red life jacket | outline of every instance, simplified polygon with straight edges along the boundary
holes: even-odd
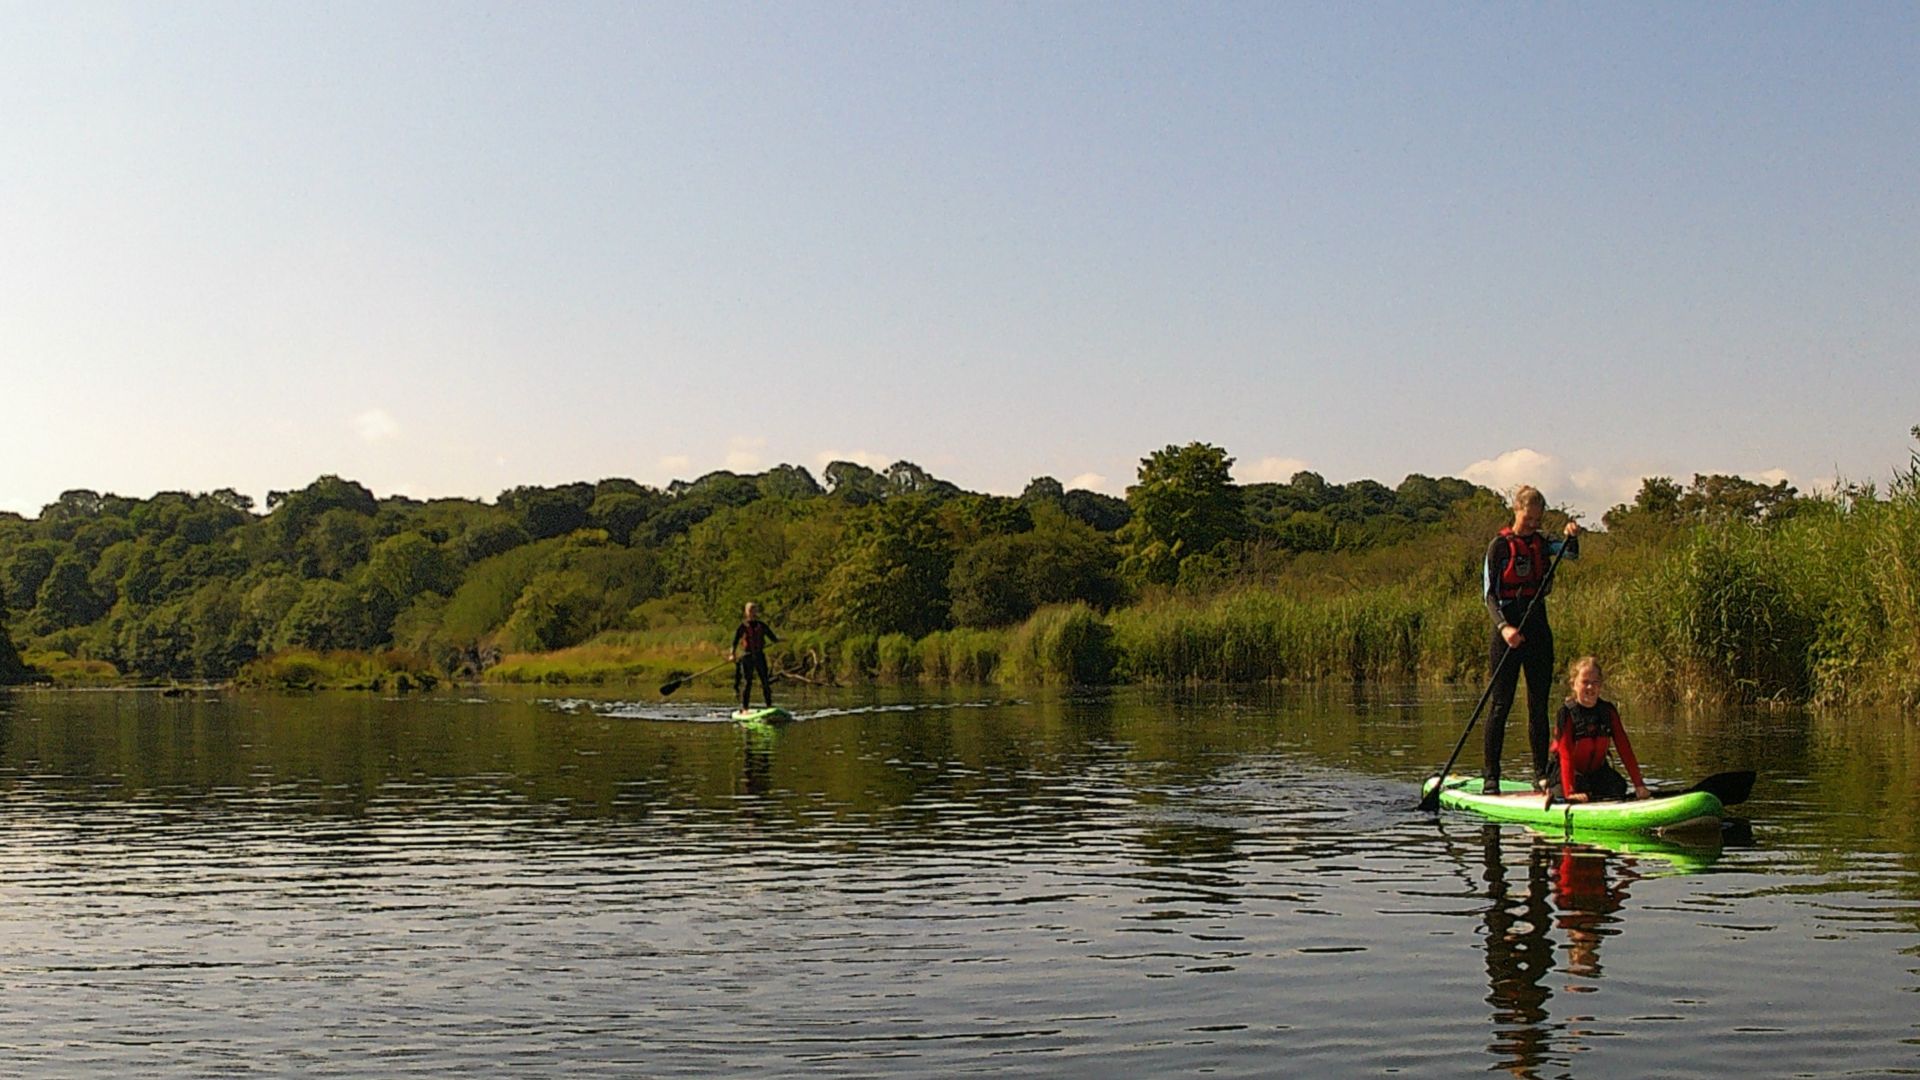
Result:
[[[1560,729],[1556,732],[1555,749],[1567,754],[1575,774],[1593,771],[1605,763],[1613,744],[1613,736],[1618,714],[1612,704],[1602,702],[1603,706],[1590,710],[1569,706],[1563,716]]]
[[[1507,540],[1507,560],[1501,568],[1497,588],[1498,598],[1503,601],[1530,599],[1539,593],[1551,560],[1547,538],[1537,530],[1528,536],[1522,536],[1514,532],[1511,527],[1503,527],[1498,534]]]

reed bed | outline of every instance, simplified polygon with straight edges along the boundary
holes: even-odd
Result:
[[[1782,521],[1677,526],[1636,536],[1591,535],[1583,559],[1564,563],[1550,603],[1560,659],[1591,653],[1604,659],[1611,681],[1633,691],[1685,698],[1920,706],[1920,476],[1919,472],[1887,497],[1810,499]],[[1161,594],[1105,613],[1082,604],[1043,608],[1019,625],[995,629],[949,628],[918,638],[795,628],[770,650],[773,667],[819,683],[930,682],[1074,685],[1109,683],[1264,683],[1413,679],[1478,683],[1486,676],[1489,624],[1477,587],[1478,569],[1456,548],[1423,552],[1425,571],[1307,576],[1234,586],[1215,596]],[[726,627],[656,616],[650,629],[607,631],[584,645],[552,652],[510,654],[485,672],[486,679],[509,682],[640,684],[708,667],[724,656]],[[431,674],[414,654],[323,654],[297,651],[255,661],[242,672],[241,683],[288,686],[380,685],[380,680]],[[77,663],[57,668],[71,682],[112,676]]]

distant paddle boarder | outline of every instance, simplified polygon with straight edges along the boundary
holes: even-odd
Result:
[[[737,627],[728,659],[735,662],[742,710],[749,709],[754,677],[758,676],[761,686],[764,706],[771,708],[770,672],[765,653],[765,645],[780,641],[770,627],[760,619],[759,604],[749,601],[745,606],[743,622]]]
[[[1564,541],[1550,541],[1538,531],[1546,507],[1543,495],[1529,484],[1516,490],[1512,503],[1513,525],[1502,528],[1487,549],[1483,580],[1483,598],[1495,625],[1490,644],[1491,708],[1484,731],[1483,791],[1498,794],[1506,722],[1523,669],[1526,675],[1528,702],[1528,734],[1532,760],[1532,782],[1544,792],[1548,777],[1549,730],[1548,725],[1549,695],[1555,680],[1554,646],[1544,598],[1552,584],[1546,580],[1552,556],[1563,551],[1566,557],[1578,558],[1578,523],[1567,522]]]

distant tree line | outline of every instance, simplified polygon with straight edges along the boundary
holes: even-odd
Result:
[[[1156,590],[1206,591],[1246,581],[1250,569],[1306,553],[1387,546],[1439,527],[1459,505],[1498,497],[1461,479],[1409,476],[1393,489],[1367,479],[1336,485],[1304,470],[1285,483],[1234,484],[1231,457],[1217,446],[1167,446],[1143,459],[1124,500],[1038,477],[1014,497],[968,492],[905,460],[881,470],[836,460],[817,478],[802,466],[782,465],[754,475],[720,471],[660,489],[625,479],[506,489],[495,500],[380,498],[356,481],[325,475],[301,490],[270,492],[263,513],[237,491],[163,492],[145,500],[70,490],[32,519],[0,513],[0,679],[20,676],[17,651],[103,661],[126,673],[150,677],[224,678],[255,657],[286,650],[402,650],[424,653],[449,672],[501,651],[543,651],[582,643],[605,631],[645,629],[668,608],[729,625],[746,599],[758,599],[783,625],[882,634],[1012,625],[1044,606],[1078,602],[1103,611]]]

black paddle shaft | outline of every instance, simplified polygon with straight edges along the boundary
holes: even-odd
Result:
[[[660,686],[659,691],[663,696],[670,695],[676,691],[683,685],[693,680],[718,669],[733,661],[724,661],[700,672],[672,679]]]
[[[1470,733],[1489,700],[1504,667],[1515,651],[1510,643],[1504,652],[1474,710],[1446,762],[1435,777],[1432,788],[1423,794],[1418,808],[1423,811],[1433,811],[1438,808],[1441,789],[1446,776],[1455,763]],[[1545,594],[1565,551],[1564,543],[1553,557],[1537,591],[1529,601],[1519,625],[1523,628],[1528,625],[1532,612]]]

